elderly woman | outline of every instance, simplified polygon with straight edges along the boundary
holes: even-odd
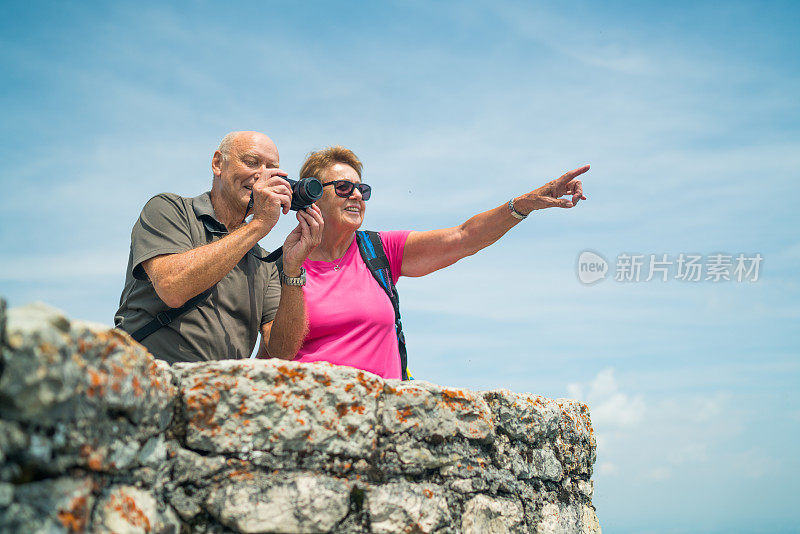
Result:
[[[362,164],[353,152],[340,145],[309,154],[300,171],[300,178],[315,176],[322,181],[324,194],[317,204],[325,221],[321,244],[302,263],[306,273],[305,297],[310,330],[294,360],[304,362],[323,361],[360,368],[387,378],[402,378],[403,372],[395,327],[395,312],[391,301],[363,260],[356,243],[356,232],[362,224],[372,188],[361,181]],[[583,198],[581,182],[575,178],[590,169],[586,165],[491,210],[478,214],[456,227],[426,231],[402,231],[380,232],[379,237],[389,264],[392,282],[396,283],[400,276],[420,277],[446,267],[492,244],[534,210],[552,207],[572,208]],[[560,199],[565,195],[570,195],[571,199]]]

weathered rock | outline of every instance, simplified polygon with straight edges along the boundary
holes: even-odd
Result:
[[[431,484],[413,484],[405,482],[396,482],[371,488],[368,493],[368,506],[371,522],[372,532],[383,534],[402,534],[408,532],[415,532],[422,534],[437,532],[453,532],[451,516],[444,493],[441,487]]]
[[[287,452],[322,452],[326,454],[359,457],[376,446],[375,432],[377,399],[383,388],[382,380],[374,375],[356,369],[325,364],[306,365],[294,362],[232,360],[199,364],[179,364],[174,367],[180,375],[180,386],[187,421],[186,441],[189,446],[200,450],[233,453],[256,451]]]
[[[563,475],[563,469],[554,452],[548,447],[537,449],[510,440],[507,436],[501,435],[494,442],[493,458],[495,465],[514,474],[518,479],[537,479],[557,482],[561,480]]]
[[[238,532],[249,533],[307,533],[330,532],[347,514],[349,508],[350,482],[312,473],[297,473],[289,475],[254,475],[249,472],[240,472],[211,492],[206,504],[208,511],[222,523]]]
[[[541,519],[536,526],[536,534],[558,534],[566,532],[572,532],[584,534],[599,532],[600,528],[598,521],[593,508],[583,504],[573,505],[565,505],[561,503],[548,502],[544,504],[540,513]]]
[[[465,503],[461,523],[463,534],[493,534],[522,533],[526,531],[522,507],[518,501],[501,497],[491,498],[484,495],[477,495]]]
[[[90,515],[95,499],[93,493],[95,482],[89,477],[65,477],[18,485],[14,487],[12,503],[0,512],[0,532],[83,532],[90,526]]]
[[[143,347],[118,330],[95,331],[80,323],[73,324],[60,312],[40,303],[8,311],[6,343],[3,347],[4,370],[0,380],[0,418],[14,422],[27,432],[27,448],[16,455],[22,470],[57,474],[72,466],[83,466],[95,471],[120,471],[132,467],[142,444],[148,439],[165,430],[172,418],[177,391],[168,366],[152,357]]]
[[[495,435],[492,415],[488,405],[480,395],[470,391],[443,387],[420,381],[405,383],[389,381],[383,391],[381,413],[382,432],[380,440],[383,457],[381,469],[390,474],[418,474],[430,469],[463,463],[478,464],[489,461],[483,447],[491,443]]]
[[[14,485],[10,484],[11,483],[0,482],[0,509],[9,506],[13,502],[14,490]]]
[[[349,532],[416,532],[423,533],[490,532],[593,533],[601,531],[591,503],[593,491],[591,476],[596,446],[585,404],[505,391],[475,392],[420,382],[385,381],[369,373],[346,367],[281,361],[221,361],[167,366],[122,332],[67,319],[63,313],[41,304],[6,311],[0,307],[0,532]]]
[[[555,441],[555,448],[566,473],[570,476],[582,476],[589,478],[592,473],[592,468],[596,458],[596,442],[592,428],[588,409],[586,405],[577,401],[568,399],[558,399],[557,402],[562,412],[559,434]]]
[[[142,534],[152,532],[167,534],[177,534],[180,529],[180,521],[172,510],[162,506],[160,510],[156,499],[150,492],[126,485],[112,487],[105,491],[98,501],[94,511],[92,524],[94,530],[101,532],[107,532],[131,534]]]

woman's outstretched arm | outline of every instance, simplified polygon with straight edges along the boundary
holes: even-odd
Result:
[[[403,256],[402,275],[416,277],[425,275],[448,266],[465,257],[473,254],[495,242],[520,221],[512,215],[507,203],[491,210],[478,214],[456,227],[427,231],[410,233],[405,244]],[[583,199],[582,183],[576,177],[589,170],[589,164],[569,172],[537,189],[513,199],[514,209],[524,216],[535,210],[553,207],[571,208]],[[565,195],[571,195],[572,199],[560,199]]]

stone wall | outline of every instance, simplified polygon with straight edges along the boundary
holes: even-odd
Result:
[[[592,533],[601,531],[591,501],[595,442],[585,404],[505,391],[474,392],[426,383],[385,380],[358,370],[326,364],[234,360],[167,366],[121,332],[67,319],[61,312],[40,304],[8,310],[0,303],[0,532],[309,532],[442,533],[559,532]]]

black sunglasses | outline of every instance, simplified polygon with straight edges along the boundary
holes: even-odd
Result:
[[[355,188],[358,188],[364,201],[370,200],[371,192],[371,186],[363,183],[356,183],[345,180],[336,180],[324,183],[322,187],[334,184],[334,190],[337,196],[346,198],[350,196]]]

